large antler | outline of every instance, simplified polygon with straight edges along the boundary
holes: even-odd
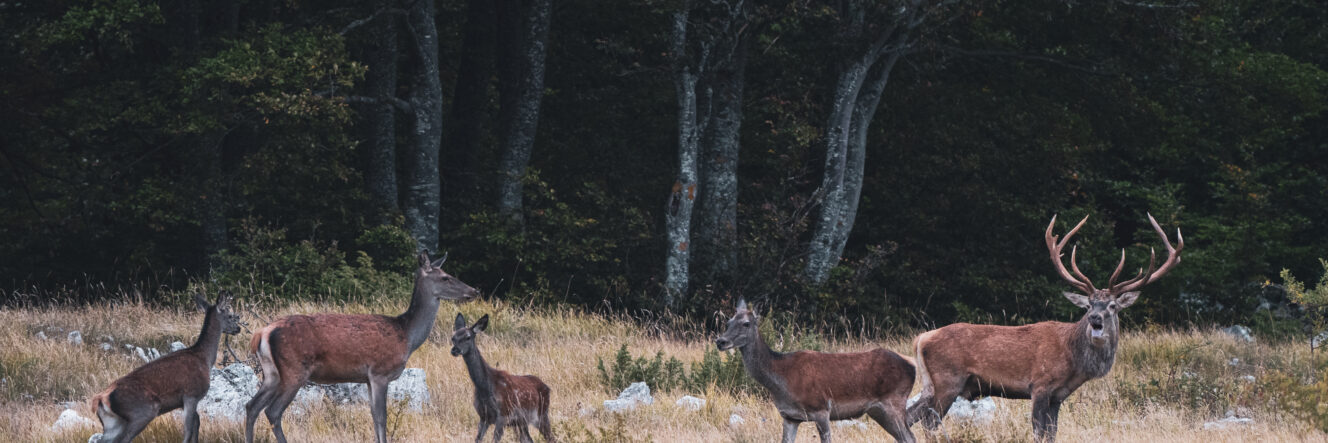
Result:
[[[1090,280],[1080,272],[1077,266],[1077,245],[1072,248],[1071,259],[1071,266],[1074,276],[1066,269],[1062,261],[1062,249],[1086,222],[1089,216],[1086,216],[1058,242],[1057,237],[1053,234],[1056,218],[1055,214],[1046,229],[1045,240],[1052,260],[1060,276],[1072,285],[1087,294],[1091,294],[1096,291]]]
[[[1168,237],[1153,217],[1148,213],[1149,222],[1163,241],[1168,253],[1167,257],[1160,267],[1154,268],[1156,256],[1155,249],[1151,249],[1151,254],[1149,266],[1147,272],[1141,271],[1136,277],[1118,284],[1109,284],[1109,293],[1114,295],[1137,290],[1166,274],[1177,264],[1181,261],[1180,252],[1184,246],[1183,237],[1179,228],[1177,228],[1177,245],[1173,247]],[[1124,266],[1124,250],[1122,250],[1122,257],[1112,278],[1113,282]]]

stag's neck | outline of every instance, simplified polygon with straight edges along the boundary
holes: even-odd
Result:
[[[471,380],[475,387],[475,398],[478,400],[493,400],[495,391],[492,381],[490,368],[484,360],[478,348],[472,346],[471,350],[463,355],[464,361]]]
[[[1089,324],[1086,318],[1072,324],[1073,331],[1067,336],[1068,346],[1072,354],[1071,359],[1076,368],[1089,379],[1098,378],[1106,375],[1114,364],[1118,342],[1119,327],[1101,343],[1096,343],[1088,333]]]
[[[772,395],[778,397],[784,394],[785,383],[783,377],[775,372],[773,366],[773,361],[782,356],[771,349],[758,332],[756,339],[739,349],[746,370],[751,377],[771,391]]]
[[[208,367],[212,367],[215,363],[217,353],[221,334],[221,321],[216,308],[209,308],[206,312],[203,324],[202,329],[195,343],[190,349],[201,354],[208,364]]]
[[[439,302],[435,297],[420,292],[417,284],[417,290],[413,293],[410,305],[398,318],[406,332],[408,353],[412,353],[427,340],[435,323]]]

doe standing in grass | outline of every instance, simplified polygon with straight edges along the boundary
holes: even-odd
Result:
[[[367,314],[335,314],[291,315],[275,320],[254,334],[249,351],[258,356],[263,376],[259,390],[246,406],[245,442],[252,443],[254,427],[258,414],[265,411],[278,443],[287,442],[281,424],[283,414],[301,387],[310,381],[323,384],[346,383],[368,383],[371,394],[371,411],[377,443],[386,443],[386,396],[389,383],[401,375],[411,354],[426,341],[433,327],[440,300],[468,301],[476,296],[476,290],[440,269],[446,257],[431,264],[427,253],[421,253],[410,305],[404,313],[395,317]]]
[[[915,355],[922,381],[921,397],[909,410],[909,424],[922,420],[927,429],[936,429],[957,396],[971,400],[983,395],[1032,400],[1032,420],[1034,440],[1053,441],[1056,435],[1059,409],[1063,401],[1087,381],[1105,376],[1113,366],[1119,337],[1118,313],[1135,302],[1142,287],[1163,276],[1179,263],[1184,243],[1179,230],[1175,248],[1154,218],[1149,214],[1149,221],[1163,242],[1168,254],[1163,263],[1154,269],[1156,254],[1151,257],[1148,270],[1124,282],[1116,283],[1125,265],[1125,251],[1104,289],[1098,289],[1077,267],[1075,249],[1070,253],[1071,273],[1062,262],[1062,249],[1086,221],[1086,217],[1060,240],[1054,234],[1055,216],[1048,225],[1044,238],[1055,268],[1060,276],[1081,292],[1062,294],[1071,302],[1087,311],[1077,323],[1051,321],[1019,326],[976,325],[964,323],[954,324],[921,334],[915,341]]]
[[[194,345],[167,355],[143,365],[111,383],[108,388],[91,398],[89,402],[92,411],[101,421],[103,428],[102,441],[110,443],[129,442],[142,432],[155,417],[179,408],[185,411],[184,442],[197,442],[200,422],[196,404],[205,397],[209,388],[211,369],[215,363],[221,334],[237,334],[240,330],[238,315],[231,312],[231,296],[223,292],[214,304],[209,304],[202,294],[197,294],[195,300],[199,308],[206,312],[201,332]]]
[[[859,353],[826,353],[807,351],[780,353],[772,351],[759,333],[757,314],[748,308],[745,300],[740,299],[736,312],[728,322],[726,330],[715,342],[720,351],[736,348],[741,352],[745,369],[751,377],[768,389],[784,422],[782,442],[789,443],[795,441],[798,425],[806,421],[815,422],[823,443],[831,442],[830,421],[857,418],[866,413],[899,442],[914,442],[914,437],[905,422],[906,403],[916,373],[911,363],[896,353],[881,348]]]
[[[506,427],[515,427],[518,431],[522,442],[533,442],[527,425],[535,424],[547,442],[555,442],[548,416],[550,401],[550,389],[538,377],[531,375],[514,375],[487,365],[475,344],[476,333],[487,329],[489,315],[485,315],[468,328],[464,315],[458,314],[455,320],[451,354],[462,357],[475,388],[474,405],[480,419],[478,432],[475,439],[477,443],[482,440],[489,426],[494,426],[494,442],[499,442]]]

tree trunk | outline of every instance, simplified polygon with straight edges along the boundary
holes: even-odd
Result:
[[[468,0],[466,11],[467,15],[458,67],[458,75],[454,91],[450,122],[447,128],[448,139],[446,161],[439,164],[443,180],[443,196],[444,207],[461,207],[467,203],[466,197],[478,193],[476,173],[481,140],[484,133],[488,115],[489,84],[493,73],[494,40],[496,35],[495,8],[492,0]],[[443,216],[440,220],[460,220]]]
[[[368,193],[377,206],[373,218],[379,223],[390,223],[394,215],[399,211],[396,163],[395,109],[386,102],[359,105],[365,120],[362,125],[366,160],[365,180]],[[368,42],[363,49],[366,63],[369,69],[366,80],[366,94],[372,98],[394,97],[397,86],[397,34],[394,15],[385,14],[378,17],[368,25]]]
[[[674,13],[671,35],[672,50],[675,61],[675,91],[678,101],[678,178],[672,186],[665,209],[668,244],[666,259],[665,294],[665,305],[671,308],[675,306],[678,297],[687,294],[689,283],[690,243],[692,214],[697,192],[697,155],[701,130],[698,125],[697,108],[697,93],[696,89],[698,74],[694,73],[686,61],[687,6],[680,12]]]
[[[700,183],[696,232],[694,242],[697,246],[694,261],[697,279],[710,284],[731,283],[738,258],[737,237],[738,168],[746,53],[745,39],[739,42],[730,64],[710,78],[714,93],[712,98],[714,110],[701,142]]]
[[[439,155],[442,133],[442,94],[439,76],[438,37],[435,19],[434,0],[415,0],[408,12],[408,20],[414,41],[418,64],[417,78],[410,94],[410,102],[414,115],[414,139],[407,162],[407,185],[404,206],[406,228],[417,241],[417,249],[436,250],[439,238],[440,180],[438,171]]]
[[[498,201],[498,209],[500,214],[519,223],[521,219],[522,201],[522,182],[532,149],[539,118],[540,106],[544,90],[545,57],[552,10],[551,0],[532,0],[526,8],[522,25],[522,38],[519,44],[519,72],[516,86],[514,108],[501,123],[502,150],[503,154],[499,179],[501,183]]]

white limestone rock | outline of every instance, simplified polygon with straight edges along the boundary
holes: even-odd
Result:
[[[97,427],[98,423],[88,418],[82,416],[77,412],[72,409],[65,409],[59,416],[57,420],[51,426],[51,431],[58,432],[73,429],[77,429],[87,427]]]
[[[606,411],[613,412],[623,412],[633,410],[640,404],[648,405],[653,404],[654,400],[650,393],[650,390],[647,384],[643,382],[635,382],[621,392],[617,399],[604,401],[603,407]]]

